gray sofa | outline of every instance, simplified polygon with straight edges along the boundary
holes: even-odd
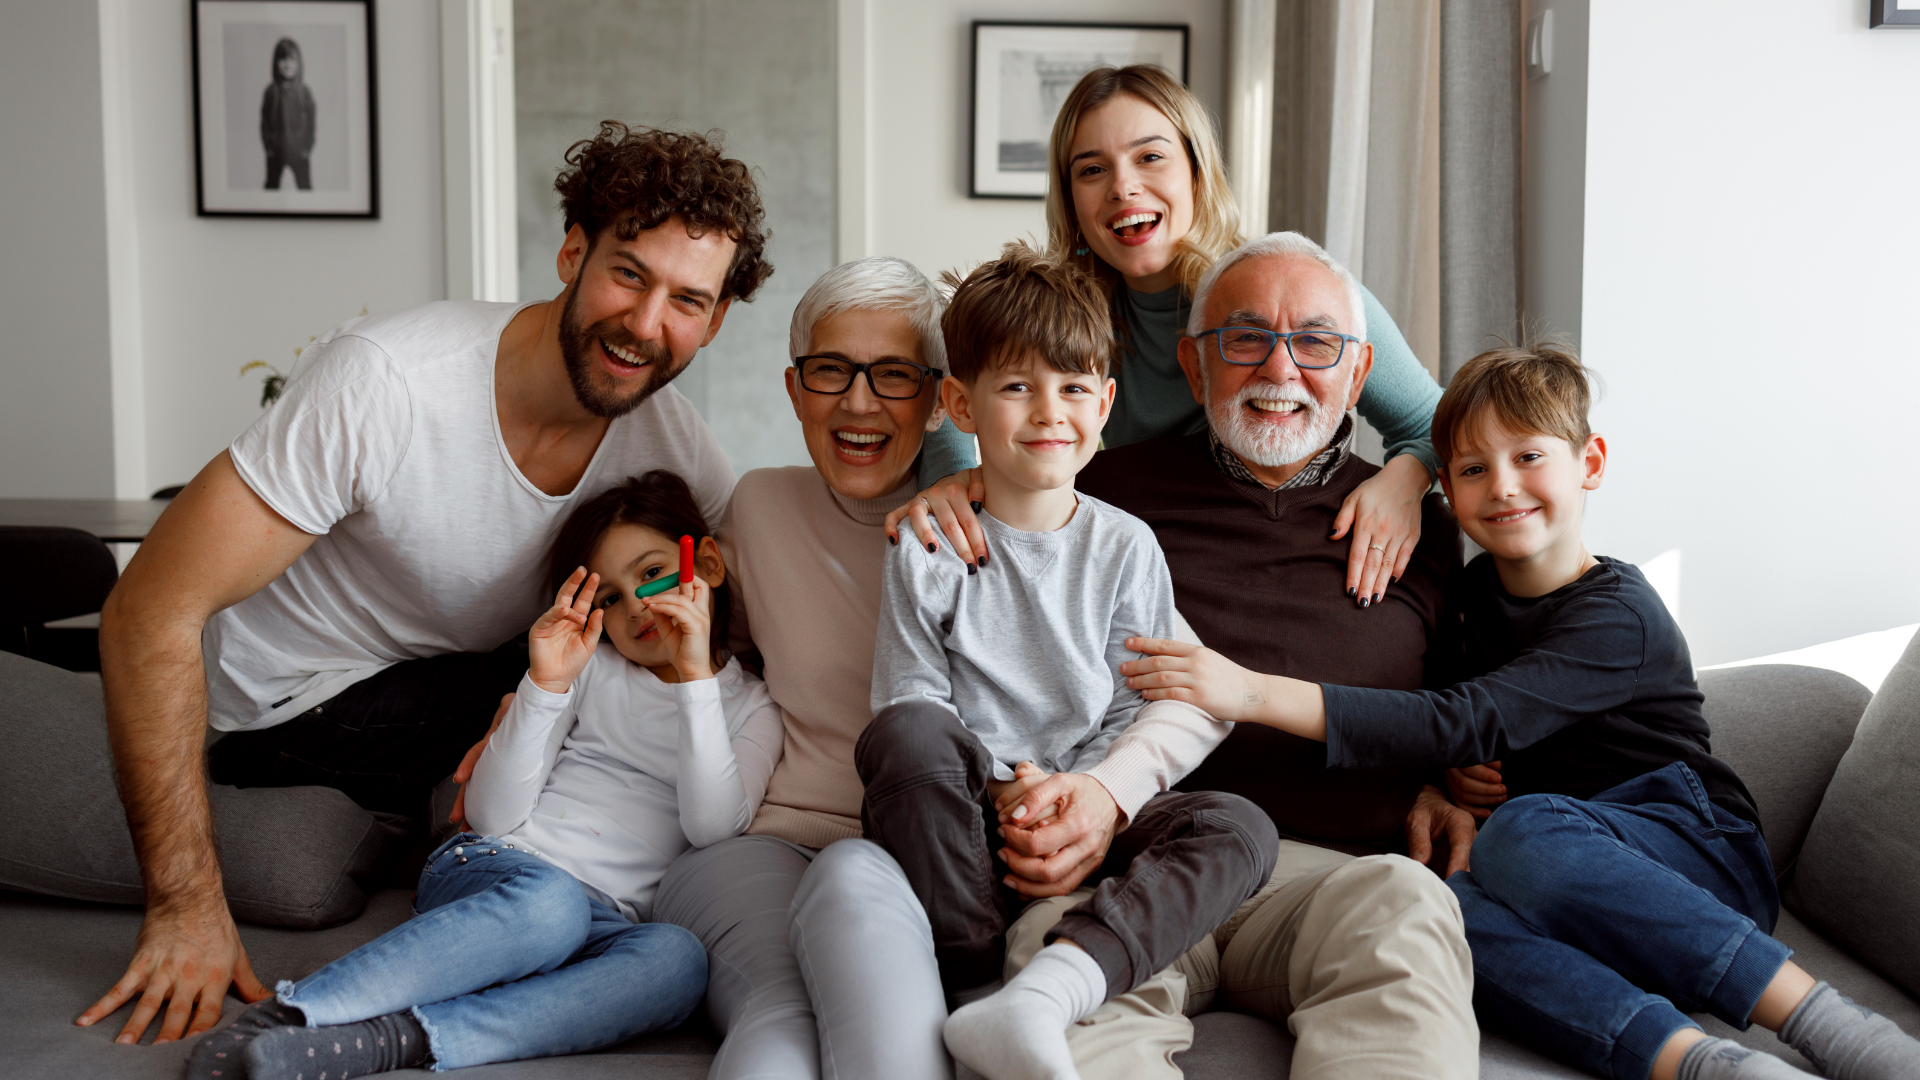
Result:
[[[1831,671],[1791,666],[1749,667],[1702,673],[1717,751],[1739,769],[1759,801],[1771,853],[1788,886],[1777,933],[1809,970],[1915,1033],[1920,1029],[1920,845],[1920,675],[1919,639],[1873,701],[1861,684]],[[125,1047],[111,1042],[126,1012],[91,1029],[74,1029],[70,1020],[120,975],[140,924],[138,909],[0,892],[0,1073],[10,1077],[178,1077],[187,1046]],[[698,1020],[678,1031],[640,1039],[595,1054],[482,1067],[465,1073],[475,1078],[703,1078],[716,1039]],[[376,891],[359,917],[329,929],[305,931],[242,925],[254,969],[266,980],[298,978],[403,920],[408,912],[407,890]],[[1193,1078],[1288,1077],[1292,1040],[1283,1027],[1244,1015],[1214,1011],[1196,1018],[1197,1041],[1179,1062]],[[1580,1076],[1490,1031],[1481,1043],[1483,1078]],[[1739,1035],[1705,1017],[1706,1028],[1808,1066],[1761,1028]],[[230,998],[227,1020],[243,1007]]]

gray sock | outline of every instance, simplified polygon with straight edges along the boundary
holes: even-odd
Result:
[[[1676,1080],[1803,1080],[1808,1075],[1779,1058],[1752,1050],[1728,1039],[1708,1037],[1691,1045],[1681,1059],[1676,1072]]]
[[[247,1047],[245,1056],[250,1080],[338,1080],[422,1065],[429,1057],[426,1033],[410,1011],[400,1011],[357,1023],[317,1027],[279,1027],[258,1036]]]
[[[226,1027],[206,1034],[190,1053],[185,1072],[185,1080],[244,1080],[247,1076],[244,1054],[245,1048],[254,1038],[273,1027],[305,1025],[304,1015],[297,1008],[280,1004],[276,998],[270,997],[260,1004],[248,1009]]]
[[[1903,1032],[1893,1021],[1847,999],[1822,980],[1796,1008],[1779,1031],[1779,1038],[1806,1057],[1828,1080],[1909,1080],[1920,1075],[1920,1043]]]

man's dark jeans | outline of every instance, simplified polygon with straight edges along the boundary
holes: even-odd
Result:
[[[366,809],[426,820],[432,789],[457,766],[467,750],[485,734],[502,696],[513,691],[528,666],[524,640],[517,640],[489,654],[450,654],[401,662],[347,688],[333,698],[277,726],[227,734],[208,751],[212,781],[239,787],[327,786],[340,790]]]
[[[1003,845],[987,785],[994,765],[991,755],[948,709],[922,702],[891,707],[866,728],[856,746],[856,766],[865,787],[862,814],[866,835],[893,854],[927,911],[943,984],[954,993],[1001,977],[1007,927],[1025,900],[999,883],[1010,871],[996,853]],[[1088,952],[1108,976],[1108,998],[1131,990],[1184,954],[1267,882],[1277,857],[1278,835],[1270,819],[1251,802],[1229,794],[1166,792],[1151,798],[1112,843],[1100,868],[1086,882],[1098,886],[1092,898],[1069,911],[1046,939],[1067,938]]]
[[[1778,900],[1769,855],[1758,828],[1708,801],[1699,777],[1686,764],[1674,763],[1583,800],[1557,795],[1532,795],[1514,799],[1494,812],[1472,847],[1472,869],[1447,880],[1460,902],[1473,958],[1476,1011],[1549,1055],[1602,1076],[1643,1080],[1657,1052],[1678,1029],[1697,1026],[1685,1013],[1704,1010],[1743,1030],[1755,1003],[1792,951],[1768,935],[1777,918]]]

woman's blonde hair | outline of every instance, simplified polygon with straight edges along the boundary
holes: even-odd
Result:
[[[1064,99],[1049,140],[1051,175],[1046,203],[1050,256],[1069,261],[1095,275],[1110,291],[1119,274],[1085,247],[1071,202],[1070,154],[1073,136],[1083,115],[1124,93],[1146,101],[1168,118],[1180,133],[1194,177],[1193,224],[1177,245],[1172,267],[1184,293],[1191,296],[1206,271],[1218,257],[1241,244],[1238,208],[1227,180],[1222,152],[1210,115],[1190,90],[1157,65],[1137,64],[1119,68],[1101,67],[1088,72]]]

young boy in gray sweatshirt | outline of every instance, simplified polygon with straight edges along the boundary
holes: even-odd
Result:
[[[978,437],[984,495],[979,515],[991,555],[971,564],[939,544],[894,547],[885,565],[872,698],[874,718],[856,747],[866,833],[896,857],[927,911],[944,983],[961,998],[1001,977],[1006,928],[1026,899],[1063,894],[1085,879],[1099,884],[1092,899],[1072,909],[1047,936],[1049,944],[1008,984],[952,1014],[944,1031],[949,1051],[988,1080],[1077,1077],[1065,1040],[1067,1027],[1177,959],[1263,885],[1273,868],[1278,835],[1263,811],[1236,795],[1168,791],[1227,735],[1228,727],[1184,702],[1146,702],[1119,673],[1128,637],[1174,635],[1176,618],[1169,572],[1151,530],[1137,518],[1073,490],[1074,477],[1093,455],[1114,398],[1112,330],[1100,286],[1081,270],[1015,243],[958,284],[942,322],[950,367],[942,402],[958,427]]]

